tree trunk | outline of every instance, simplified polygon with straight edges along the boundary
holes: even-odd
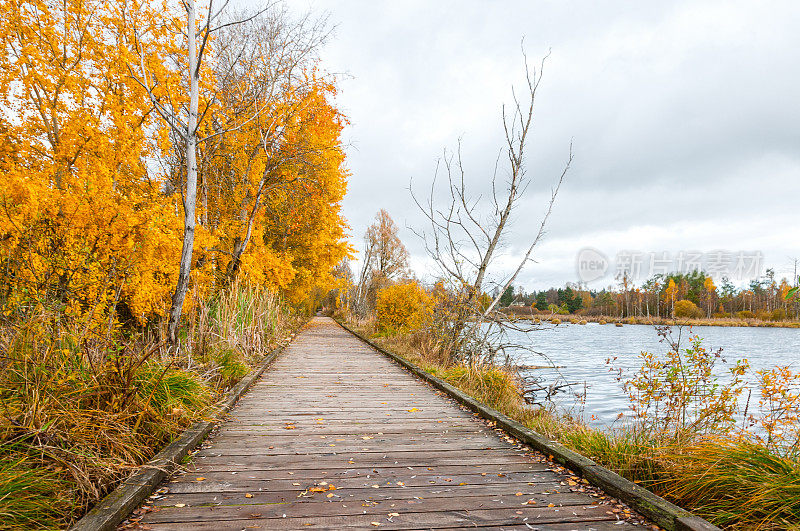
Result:
[[[184,236],[177,284],[172,299],[172,304],[169,315],[168,334],[168,341],[174,345],[177,340],[177,332],[181,317],[182,308],[189,285],[196,219],[195,220],[197,177],[197,165],[196,156],[198,107],[199,103],[199,73],[196,43],[196,0],[187,0],[186,4],[188,23],[188,67],[190,79],[190,94],[189,111],[186,135],[186,158],[187,162],[186,191],[184,202]]]

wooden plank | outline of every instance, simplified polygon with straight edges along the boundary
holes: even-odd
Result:
[[[162,507],[149,518],[151,523],[170,522],[202,522],[210,519],[229,520],[250,520],[254,512],[264,519],[290,518],[355,516],[368,515],[383,517],[390,513],[398,513],[401,517],[436,512],[448,512],[458,506],[458,511],[471,514],[492,511],[494,518],[501,514],[521,515],[540,520],[547,517],[549,521],[561,521],[565,516],[573,521],[607,519],[614,516],[606,514],[609,507],[597,504],[554,504],[550,504],[519,502],[520,497],[513,496],[462,497],[407,500],[403,503],[393,502],[374,503],[326,498],[324,502],[312,503],[297,501],[278,504],[225,505],[198,507]]]
[[[559,486],[552,484],[552,489],[542,485],[495,484],[491,485],[482,484],[463,486],[426,486],[389,489],[356,488],[336,489],[336,494],[343,499],[354,499],[360,502],[389,503],[416,501],[420,499],[467,497],[473,496],[483,498],[506,496],[517,497],[517,493],[522,493],[518,500],[520,504],[531,499],[541,504],[574,505],[585,503],[587,498],[584,494],[557,491]],[[294,502],[300,501],[311,503],[318,503],[320,498],[298,498],[297,490],[277,490],[271,489],[248,492],[226,492],[211,496],[206,493],[192,493],[166,494],[153,502],[157,506],[173,506],[177,503],[182,503],[187,506],[264,504]]]
[[[293,518],[278,516],[271,518],[264,516],[264,512],[254,511],[242,513],[243,518],[227,518],[209,514],[205,520],[192,522],[190,529],[198,530],[211,529],[242,529],[244,525],[249,529],[301,529],[307,527],[337,529],[360,528],[373,528],[372,522],[378,522],[381,527],[393,529],[432,529],[454,527],[466,528],[508,524],[539,526],[554,523],[568,523],[572,525],[571,529],[591,529],[595,522],[609,521],[614,518],[607,515],[604,507],[585,509],[579,512],[568,509],[556,510],[552,508],[474,510],[470,511],[453,509],[433,512],[392,512],[400,516],[357,514],[342,516],[318,516]],[[167,522],[159,524],[149,524],[152,529],[187,529],[187,522]]]
[[[166,494],[153,501],[156,510],[145,515],[141,523],[154,530],[187,529],[271,529],[380,527],[398,529],[479,527],[483,528],[596,529],[624,529],[609,508],[587,493],[577,491],[577,482],[538,454],[499,431],[361,343],[327,319],[318,318],[286,350],[193,457],[191,462],[165,484]]]

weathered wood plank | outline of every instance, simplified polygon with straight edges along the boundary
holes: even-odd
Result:
[[[165,484],[166,494],[152,501],[156,510],[145,515],[140,524],[154,530],[346,528],[439,529],[473,527],[504,529],[626,529],[628,524],[617,525],[617,516],[598,497],[577,491],[579,486],[569,475],[486,423],[439,391],[433,390],[326,319],[315,319],[230,414],[187,465]]]

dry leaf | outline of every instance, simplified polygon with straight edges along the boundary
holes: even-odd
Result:
[[[254,496],[250,493],[246,493],[245,496],[247,498],[251,498]]]
[[[199,481],[203,481],[207,478],[203,477],[198,477],[197,476],[196,481],[201,482]]]

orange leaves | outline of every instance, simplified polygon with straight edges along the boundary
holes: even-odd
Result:
[[[0,86],[19,86],[19,90],[0,93],[0,103],[13,110],[22,120],[1,128],[10,149],[0,153],[5,174],[0,186],[0,232],[8,236],[0,245],[2,258],[17,271],[2,281],[24,297],[54,296],[66,301],[68,313],[84,318],[89,328],[102,325],[110,308],[124,308],[126,316],[140,322],[161,311],[173,283],[170,265],[178,250],[174,243],[177,226],[170,202],[161,194],[160,185],[149,177],[143,161],[151,154],[145,132],[151,120],[150,103],[128,72],[128,39],[132,33],[131,20],[154,15],[145,5],[139,13],[128,10],[121,18],[122,4],[109,0],[68,0],[63,3],[0,0],[6,15],[0,23],[0,39],[8,53],[0,57]],[[151,33],[152,42],[164,44],[164,31]]]
[[[757,371],[758,385],[760,394],[759,405],[759,416],[751,415],[750,422],[758,424],[766,436],[755,435],[769,448],[780,453],[784,453],[790,448],[797,448],[800,444],[800,372],[793,371],[787,366],[777,366],[771,369]]]
[[[0,58],[0,86],[16,88],[0,92],[0,105],[13,111],[15,121],[0,121],[0,258],[13,275],[0,272],[11,311],[44,294],[66,305],[68,312],[85,319],[91,329],[109,324],[108,314],[117,313],[140,325],[164,313],[175,285],[181,245],[183,207],[181,196],[185,171],[181,149],[158,123],[150,98],[131,75],[142,66],[155,81],[155,98],[181,108],[187,98],[183,82],[181,22],[163,1],[130,4],[120,0],[67,0],[61,4],[35,0],[0,0],[4,16],[0,23],[0,42],[6,52]],[[201,166],[198,188],[198,224],[195,234],[192,292],[200,299],[223,277],[241,274],[251,282],[285,292],[294,303],[304,298],[315,285],[328,286],[332,281],[328,270],[352,251],[345,240],[346,223],[339,210],[348,179],[339,135],[346,120],[330,102],[336,86],[311,70],[280,89],[271,101],[262,101],[265,114],[254,121],[226,124],[232,131],[200,144]],[[237,85],[214,101],[204,96],[222,88],[211,86],[218,77],[201,74],[201,105],[211,104],[210,114],[237,117]],[[201,124],[201,136],[213,133],[210,119]],[[150,162],[156,154],[168,161],[166,169]],[[234,268],[232,257],[239,252],[241,261]],[[214,68],[211,58],[204,68]]]

